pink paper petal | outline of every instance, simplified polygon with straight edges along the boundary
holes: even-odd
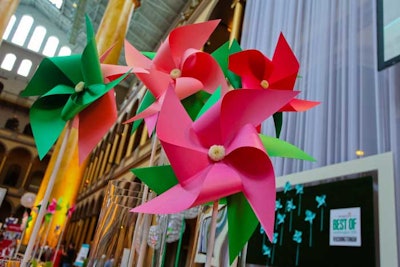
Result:
[[[260,124],[267,118],[271,116],[296,96],[300,92],[286,91],[255,89],[256,90],[235,90],[228,92],[222,100],[221,111],[221,129],[223,138],[228,139],[247,123],[251,124],[255,127]],[[243,102],[252,104],[247,105],[245,111],[241,105]]]
[[[189,180],[191,181],[187,183],[185,187],[180,184],[177,185],[153,199],[131,210],[131,212],[147,213],[154,214],[167,214],[180,212],[189,208],[193,206],[200,193],[201,187],[206,175],[211,168],[212,167],[207,167],[206,169],[200,172]]]
[[[156,126],[156,125],[158,118],[158,111],[157,113],[150,115],[144,118],[145,123],[147,128],[149,137],[151,136]]]
[[[320,102],[314,101],[302,100],[298,99],[294,99],[289,102],[289,103],[279,110],[280,111],[290,111],[299,112],[308,110],[320,104]]]
[[[158,113],[160,111],[161,105],[162,104],[160,100],[157,100],[147,108],[138,114],[124,122],[125,123],[130,123],[137,120],[146,118],[153,115]]]
[[[215,144],[219,145],[223,145],[223,139],[221,135],[220,115],[221,109],[221,99],[210,108],[210,109],[194,122],[192,127],[202,145],[205,147],[210,147]]]
[[[229,140],[228,143],[225,148],[226,150],[227,157],[229,157],[229,154],[238,149],[258,149],[262,151],[266,150],[265,149],[263,144],[259,136],[259,132],[257,130],[254,126],[250,124],[245,124],[234,137],[233,140]]]
[[[160,140],[173,168],[178,179],[182,181],[189,178],[209,164],[208,155],[208,149],[201,146],[191,128],[192,122],[171,87],[167,92],[165,98],[158,120],[157,135]]]
[[[176,79],[175,90],[176,93],[179,99],[183,99],[203,89],[203,84],[198,80],[194,78],[190,77],[181,77]]]
[[[227,82],[223,73],[217,62],[215,60],[209,53],[199,52],[191,54],[191,56],[185,59],[182,69],[182,76],[193,77],[200,81],[203,85],[203,90],[209,93],[214,92],[220,85],[221,87],[222,95],[229,91]]]
[[[173,30],[169,35],[167,39],[160,47],[157,52],[156,56],[153,61],[154,64],[158,66],[158,67],[167,71],[172,69],[175,66],[179,66],[183,55],[186,50],[190,48],[197,49],[197,50],[201,49],[209,38],[211,34],[217,26],[220,20],[214,20],[201,23],[187,25],[179,27]]]
[[[125,57],[127,65],[133,67],[140,67],[146,69],[150,69],[152,62],[150,59],[145,56],[133,46],[126,40],[125,41]]]
[[[170,75],[163,72],[159,71],[153,67],[150,69],[148,74],[137,74],[138,78],[142,81],[144,85],[148,88],[155,98],[159,98],[162,94],[164,94],[168,87],[173,81],[170,77]]]
[[[227,196],[240,192],[243,190],[241,177],[238,174],[231,166],[224,163],[213,163],[210,170],[207,174],[201,186],[201,190],[199,196],[193,206],[195,206],[209,202],[214,201]]]
[[[271,61],[263,55],[260,51],[256,50],[245,50],[240,52],[233,54],[229,57],[229,69],[238,75],[242,78],[242,84],[243,88],[256,89],[262,88],[260,84],[262,80],[267,79],[272,71],[273,65]]]
[[[253,148],[244,148],[235,151],[229,155],[229,161],[241,175],[243,186],[243,193],[249,202],[261,224],[265,230],[270,240],[272,241],[274,225],[275,203],[276,197],[275,176],[272,164],[269,158],[265,152],[259,149]]]
[[[294,86],[297,76],[299,68],[299,63],[297,59],[282,33],[281,33],[279,37],[273,57],[272,61],[274,65],[273,71],[270,77],[269,82],[271,85],[274,84],[274,87],[270,87],[273,89],[281,89],[285,88],[292,89]]]
[[[78,146],[79,148],[79,159],[80,163],[83,162],[90,153],[103,137],[104,137],[115,122],[117,118],[117,111],[115,99],[115,94],[114,90],[110,90],[109,92],[86,108],[86,109],[79,113],[79,142]]]

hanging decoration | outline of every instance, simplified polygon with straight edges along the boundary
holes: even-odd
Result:
[[[293,237],[293,242],[294,240],[297,244],[296,251],[296,255],[295,266],[298,266],[299,262],[299,255],[300,245],[302,241],[302,231],[295,230]]]
[[[309,222],[310,226],[309,235],[309,247],[312,247],[312,232],[313,228],[312,230],[313,221],[315,218],[316,214],[313,212],[309,210],[306,210],[305,213],[305,218],[304,220],[308,222]]]
[[[317,208],[320,209],[320,229],[321,233],[323,231],[324,213],[324,206],[326,206],[326,195],[324,194],[319,196],[318,197],[317,195],[315,199],[317,203]]]
[[[295,211],[296,207],[293,203],[293,199],[291,199],[286,201],[286,212],[290,213],[289,214],[289,232],[293,231],[292,230],[292,216],[293,218],[292,214],[294,209]]]
[[[150,247],[156,250],[160,249],[161,245],[161,241],[162,231],[159,225],[157,223],[156,225],[152,225],[149,229],[149,232],[147,242]]]
[[[297,184],[295,185],[296,195],[298,195],[298,202],[297,215],[300,216],[301,212],[301,204],[302,196],[304,192],[303,187],[304,189],[304,186],[300,184]]]

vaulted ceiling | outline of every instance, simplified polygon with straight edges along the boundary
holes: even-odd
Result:
[[[202,0],[142,0],[139,7],[133,12],[127,34],[126,39],[137,48],[142,51],[153,51],[174,25],[185,19],[187,12],[196,8]],[[74,45],[83,46],[86,42],[84,22],[84,15],[87,14],[90,18],[95,29],[97,29],[102,19],[109,0],[65,0],[59,11],[49,0],[21,0],[21,4],[28,4],[35,7],[48,17],[54,24],[67,33],[70,43]]]

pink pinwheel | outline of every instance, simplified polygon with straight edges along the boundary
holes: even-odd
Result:
[[[179,99],[183,99],[201,90],[211,93],[221,86],[223,94],[228,91],[228,86],[223,73],[218,64],[211,55],[200,50],[216,27],[220,20],[215,20],[201,23],[183,26],[175,29],[171,32],[165,42],[161,44],[153,60],[148,59],[132,46],[129,42],[125,42],[125,54],[127,65],[130,67],[149,70],[149,73],[136,73],[137,77],[143,82],[155,98],[155,102],[138,115],[127,121],[129,122],[144,118],[150,134],[155,126],[161,105],[168,87],[172,85]],[[118,74],[126,72],[126,67],[122,66],[114,69],[114,74]],[[103,66],[103,70],[105,70],[111,75],[113,75],[112,67],[108,66]]]
[[[205,203],[238,193],[242,191],[271,240],[273,235],[275,200],[275,179],[273,167],[255,127],[278,110],[296,96],[298,92],[288,91],[284,92],[272,90],[234,90],[230,91],[197,120],[193,122],[185,111],[173,91],[169,89],[166,94],[157,124],[157,134],[178,180],[178,184],[146,203],[133,209],[132,212],[138,212],[159,214],[174,213]]]
[[[243,88],[250,89],[262,89],[293,90],[296,80],[299,68],[299,64],[293,52],[282,34],[281,33],[272,60],[272,61],[265,56],[258,50],[246,50],[233,54],[229,58],[229,69],[233,72],[241,77]],[[296,99],[292,99],[289,103],[280,109],[279,112],[286,111],[305,111],[319,104],[319,102]]]

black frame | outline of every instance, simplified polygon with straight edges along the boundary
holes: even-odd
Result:
[[[386,60],[385,61],[384,54],[385,45],[384,42],[384,31],[383,18],[384,10],[383,4],[384,0],[376,0],[377,14],[376,13],[377,21],[377,44],[378,66],[378,71],[380,71],[397,63],[400,62],[400,54],[390,59]]]

